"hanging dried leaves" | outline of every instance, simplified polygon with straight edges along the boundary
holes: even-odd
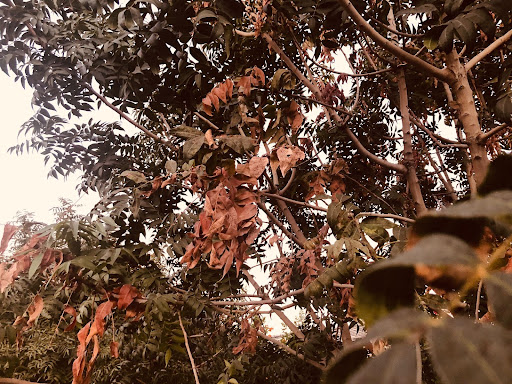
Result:
[[[258,340],[257,328],[251,326],[247,319],[243,319],[241,323],[241,329],[239,343],[236,347],[233,348],[233,353],[236,354],[240,353],[251,354],[255,354]]]
[[[257,217],[258,209],[256,203],[256,195],[253,190],[258,178],[263,172],[269,159],[256,157],[247,164],[239,165],[234,175],[230,177],[225,169],[217,173],[219,183],[217,187],[207,192],[204,209],[194,227],[194,233],[190,234],[193,240],[186,250],[181,262],[187,264],[189,268],[194,268],[199,262],[203,254],[209,254],[208,267],[215,269],[223,269],[223,275],[227,273],[235,260],[237,274],[247,257],[246,251],[259,234],[259,227],[262,221]]]
[[[301,111],[299,105],[294,101],[293,100],[290,104],[289,108],[288,108],[286,116],[294,134],[296,133],[298,129],[302,124],[304,120],[304,116]]]
[[[34,297],[33,303],[29,306],[28,310],[29,318],[27,324],[29,327],[33,325],[40,315],[43,309],[44,304],[43,301],[42,297],[38,294]]]

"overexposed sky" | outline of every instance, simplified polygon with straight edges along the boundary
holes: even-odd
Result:
[[[76,202],[80,197],[75,188],[79,181],[79,175],[73,175],[66,180],[51,178],[47,178],[49,168],[45,167],[42,154],[33,153],[20,155],[8,154],[6,149],[18,143],[17,135],[21,125],[33,115],[33,110],[31,105],[32,93],[31,88],[23,89],[19,82],[15,83],[13,77],[9,77],[4,73],[0,71],[0,112],[1,118],[0,143],[0,230],[0,236],[3,231],[3,225],[13,219],[17,211],[24,210],[35,213],[35,219],[44,222],[51,222],[53,218],[51,208],[59,205],[59,198],[64,197]],[[83,206],[79,208],[79,212],[86,213],[96,203],[97,197],[90,195],[83,195],[78,203]],[[116,118],[115,113],[107,113],[106,108],[102,108],[101,118],[96,113],[93,118],[105,121],[111,121]],[[89,120],[90,116],[84,116],[85,121]]]

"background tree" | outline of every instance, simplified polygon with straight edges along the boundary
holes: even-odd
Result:
[[[423,374],[439,375],[445,382],[496,382],[512,376],[506,364],[509,316],[503,300],[510,298],[510,275],[490,272],[506,262],[511,201],[506,180],[507,158],[500,158],[486,180],[490,160],[509,149],[511,7],[507,0],[461,1],[253,1],[219,0],[207,3],[183,1],[89,2],[4,0],[0,9],[1,44],[0,67],[21,83],[33,87],[37,112],[22,128],[27,140],[12,149],[19,154],[30,148],[45,154],[53,177],[83,171],[82,191],[97,190],[102,199],[85,219],[65,218],[33,237],[0,269],[2,300],[22,300],[22,304],[6,316],[6,334],[17,336],[19,345],[39,317],[47,314],[49,326],[60,325],[62,312],[76,318],[78,345],[72,371],[75,384],[99,379],[94,373],[104,361],[101,347],[112,331],[111,354],[117,356],[120,346],[144,345],[158,362],[168,364],[177,348],[190,361],[196,382],[214,372],[225,383],[239,370],[236,355],[256,353],[252,364],[259,364],[260,337],[310,365],[302,380],[313,382],[336,351],[345,351],[324,375],[327,381],[369,382],[385,366],[393,383],[399,373],[406,382],[421,382]],[[73,125],[51,112],[60,105],[72,118],[99,105],[111,108],[141,133],[127,135],[119,124],[95,122]],[[498,325],[488,328],[461,319],[447,320],[445,313],[465,315],[470,304],[480,320],[482,280]],[[226,368],[208,365],[218,351],[207,344],[186,338],[186,329],[212,329],[210,340],[221,339],[231,364]],[[359,323],[369,329],[369,338],[385,339],[393,346],[386,352],[373,346],[375,358],[366,363],[368,341],[353,344],[348,330]],[[265,305],[283,321],[292,335],[284,342],[268,336],[260,320]],[[453,335],[473,340],[479,363],[454,371],[467,351]],[[283,310],[288,306],[304,307],[312,323],[294,324]],[[435,322],[415,311],[386,314],[402,306],[417,306],[439,320]],[[27,273],[34,296],[22,296],[15,289]],[[371,264],[402,252],[407,240],[406,228],[415,222],[408,247],[422,240],[404,255]],[[483,354],[484,340],[497,340],[491,357]],[[287,374],[254,368],[264,379]],[[269,282],[261,287],[255,271],[264,271]],[[332,67],[344,58],[348,74]],[[446,356],[446,345],[457,345],[457,353]],[[161,370],[150,362],[145,373]],[[231,347],[223,331],[238,343]],[[449,207],[460,198],[472,200]],[[439,213],[427,211],[447,207]]]

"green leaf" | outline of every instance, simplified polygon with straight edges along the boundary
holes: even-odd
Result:
[[[87,256],[81,256],[75,258],[71,260],[71,264],[79,267],[84,268],[91,270],[95,270],[96,269],[96,265],[91,261],[91,257]]]
[[[384,218],[378,217],[368,217],[361,222],[360,226],[363,231],[374,241],[381,245],[389,240],[390,236],[387,230],[396,227],[396,225],[390,221]]]
[[[254,144],[253,140],[249,137],[244,136],[240,135],[229,135],[225,136],[221,136],[220,139],[225,145],[232,149],[239,154],[243,154],[250,151],[254,150]]]
[[[37,270],[41,264],[42,259],[44,255],[45,254],[41,252],[34,258],[31,264],[28,274],[28,278],[31,280]]]
[[[186,160],[190,159],[199,151],[203,144],[205,139],[204,134],[201,134],[201,136],[197,136],[189,139],[184,143],[183,148],[183,155]]]
[[[307,297],[314,297],[319,296],[322,292],[324,287],[328,289],[332,287],[334,280],[341,282],[342,280],[346,280],[351,277],[352,273],[349,267],[349,261],[344,260],[331,267],[324,270],[321,275],[308,285],[305,290],[304,295]]]
[[[432,323],[433,319],[423,312],[413,308],[402,308],[392,312],[387,316],[377,321],[369,330],[365,339],[368,341],[381,338],[386,339],[394,339],[405,340],[409,339],[416,334],[422,334]]]
[[[488,384],[509,384],[512,380],[512,347],[512,332],[508,331],[497,325],[475,324],[473,320],[464,318],[445,318],[441,324],[432,328],[428,336],[428,340],[430,347],[430,352],[435,370],[439,375],[443,382],[447,384]]]
[[[346,348],[343,353],[338,357],[333,359],[329,364],[324,372],[322,383],[325,384],[339,384],[346,383],[350,376],[367,361],[368,352],[358,344],[357,347]]]
[[[202,136],[204,136],[203,132],[201,130],[188,126],[185,125],[181,125],[171,130],[171,134],[183,139],[190,139]]]
[[[414,305],[415,271],[415,266],[419,265],[446,268],[447,276],[441,276],[451,282],[450,267],[458,268],[462,266],[467,268],[469,273],[475,271],[480,262],[478,256],[474,253],[473,249],[464,242],[452,236],[439,234],[425,237],[417,243],[415,247],[396,257],[379,262],[365,270],[356,280],[354,294],[357,304],[358,315],[370,326],[378,319],[395,309]],[[436,281],[428,282],[436,287]],[[458,280],[452,284],[461,284]],[[441,281],[446,284],[445,280]]]
[[[167,367],[171,358],[172,354],[172,350],[171,349],[167,349],[165,355],[165,366]]]
[[[348,384],[366,384],[370,383],[389,384],[410,384],[416,382],[416,362],[415,345],[404,343],[399,344],[393,344],[391,348],[371,359],[354,373],[346,382]]]
[[[512,329],[512,274],[504,272],[496,272],[489,275],[485,278],[485,286],[489,301],[490,307],[498,322],[508,329]]]
[[[131,180],[138,184],[141,183],[147,182],[147,180],[144,174],[140,172],[136,171],[131,171],[127,170],[127,171],[122,172],[120,176],[126,177]]]

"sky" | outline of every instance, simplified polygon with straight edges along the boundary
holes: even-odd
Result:
[[[59,197],[67,198],[80,205],[77,210],[81,213],[86,213],[93,207],[97,200],[97,195],[87,195],[79,196],[75,188],[79,181],[79,174],[74,175],[65,180],[52,178],[46,178],[49,168],[44,165],[43,156],[36,153],[19,155],[7,153],[7,149],[17,144],[18,140],[18,132],[23,123],[33,115],[33,110],[31,104],[32,92],[31,88],[23,89],[19,82],[14,82],[14,77],[9,77],[4,73],[0,71],[0,115],[2,116],[0,128],[0,228],[3,232],[3,225],[13,219],[18,211],[34,212],[36,221],[51,222],[54,217],[50,209],[59,205]],[[115,114],[102,111],[100,117],[96,113],[94,117],[105,121],[111,121],[116,118]],[[82,120],[87,121],[91,116],[84,116]]]

